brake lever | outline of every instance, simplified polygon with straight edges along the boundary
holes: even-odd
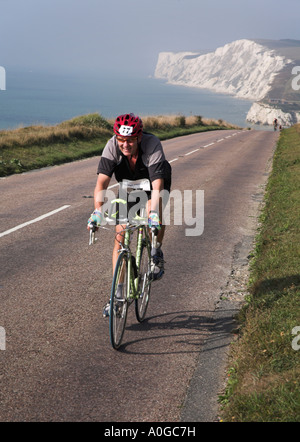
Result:
[[[89,223],[90,230],[89,241],[89,245],[94,245],[97,240],[97,238],[95,238],[95,233],[97,229],[96,228],[95,224],[91,223],[90,225]]]

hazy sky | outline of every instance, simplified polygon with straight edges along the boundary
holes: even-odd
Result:
[[[282,39],[288,38],[300,40],[300,0],[290,0],[206,0],[0,0],[0,65],[5,68],[40,69],[60,71],[114,72],[135,73],[149,75],[153,74],[159,51],[189,51],[212,50],[238,39],[249,38]]]

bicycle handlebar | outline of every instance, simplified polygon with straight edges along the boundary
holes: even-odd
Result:
[[[89,234],[89,245],[90,245],[94,244],[97,240],[96,236],[95,238],[95,233],[98,229],[98,228],[95,222],[92,222],[88,224],[90,236]],[[151,231],[155,237],[158,235],[158,228],[156,227],[151,227]],[[102,227],[100,226],[100,228],[104,228]]]

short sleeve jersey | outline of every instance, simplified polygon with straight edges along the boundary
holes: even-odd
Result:
[[[149,179],[151,182],[162,177],[164,180],[164,188],[170,191],[171,181],[171,167],[167,160],[166,160],[160,140],[154,135],[143,132],[141,143],[139,143],[139,151],[137,162],[134,171],[130,168],[126,155],[125,157],[119,148],[116,136],[113,136],[107,143],[103,151],[98,167],[97,174],[101,173],[110,177],[114,174],[117,181],[119,182],[125,179],[132,180],[137,180],[145,178]]]

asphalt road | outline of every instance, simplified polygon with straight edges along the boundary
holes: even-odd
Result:
[[[153,284],[147,320],[142,324],[137,324],[133,307],[129,317],[123,345],[119,351],[112,350],[109,340],[108,320],[101,317],[102,306],[108,300],[112,276],[111,265],[113,232],[101,231],[98,242],[92,247],[88,245],[87,220],[93,208],[92,194],[95,183],[98,158],[91,159],[0,179],[1,214],[0,219],[0,330],[3,334],[0,349],[0,421],[90,421],[113,422],[176,422],[186,419],[193,421],[214,420],[216,409],[216,391],[223,382],[221,369],[226,361],[223,344],[210,340],[216,331],[223,339],[232,315],[224,312],[221,323],[215,320],[216,307],[230,274],[234,250],[248,235],[253,222],[257,198],[267,178],[267,172],[278,135],[268,131],[216,131],[169,140],[163,143],[167,158],[172,161],[174,190],[204,191],[204,232],[198,236],[186,236],[186,225],[172,225],[167,228],[163,247],[166,263],[166,273],[162,280]],[[194,397],[193,392],[200,381],[205,387],[205,395]],[[209,355],[223,355],[221,362]],[[206,359],[206,369],[200,369]]]

